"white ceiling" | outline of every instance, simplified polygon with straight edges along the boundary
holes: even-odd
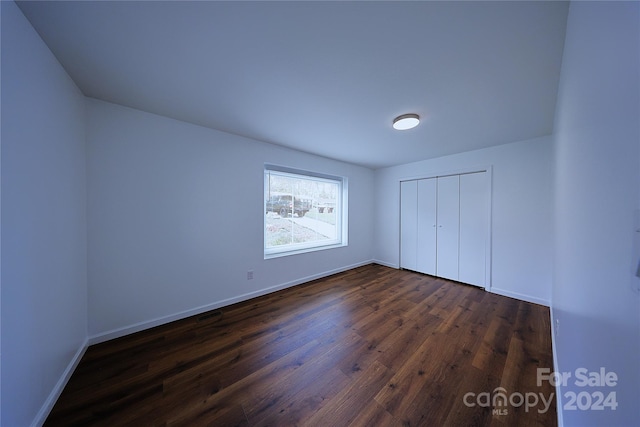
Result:
[[[19,6],[85,95],[219,130],[373,168],[410,162],[552,134],[568,7],[566,2],[233,2],[140,1],[136,2],[43,2],[19,2]],[[424,121],[414,130],[396,131],[391,128],[392,118],[403,113],[419,113]]]

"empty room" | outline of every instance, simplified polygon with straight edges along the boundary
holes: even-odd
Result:
[[[93,425],[100,426],[640,426],[640,2],[558,1],[5,1],[0,1],[1,43],[0,74],[0,425],[8,427]]]

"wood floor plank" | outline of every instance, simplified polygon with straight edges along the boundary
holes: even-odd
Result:
[[[402,423],[396,419],[374,400],[372,400],[365,408],[361,410],[349,425],[349,427],[366,427],[377,426],[398,427],[402,426]]]
[[[209,425],[220,414],[220,408],[227,408],[236,404],[240,404],[244,407],[248,405],[254,405],[266,395],[269,388],[282,377],[289,375],[293,370],[300,369],[306,361],[312,359],[320,347],[318,341],[312,341],[284,356],[280,359],[250,374],[239,381],[221,389],[212,391],[208,396],[201,396],[186,403],[178,416],[169,421],[178,425]]]
[[[479,407],[477,403],[477,394],[484,392],[492,392],[499,384],[500,379],[472,366],[465,371],[465,375],[458,387],[458,390],[453,392],[453,404],[442,424],[449,426],[484,426],[491,424],[492,408],[488,407]],[[473,395],[466,395],[469,393],[473,393]]]
[[[331,426],[350,425],[371,401],[376,391],[380,389],[386,382],[390,378],[391,374],[385,366],[378,362],[374,362],[357,377],[350,385],[334,396],[328,404],[324,406],[312,416],[303,423],[307,426]]]
[[[548,308],[485,292],[481,289],[417,273],[371,264],[260,297],[89,347],[46,421],[46,426],[141,426],[283,426],[329,425],[334,426],[503,426],[556,426],[555,400],[546,412],[510,406],[505,413],[495,412],[493,407],[469,404],[468,394],[491,393],[500,387],[510,391],[554,393],[550,387],[536,387],[536,370],[541,367],[552,369],[551,330]]]

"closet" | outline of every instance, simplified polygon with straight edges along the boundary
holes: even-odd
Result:
[[[406,269],[484,287],[488,286],[490,227],[489,223],[490,189],[489,173],[484,171],[420,179],[401,181],[400,196],[401,203],[400,210],[400,267]]]

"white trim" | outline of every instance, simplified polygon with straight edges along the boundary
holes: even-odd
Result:
[[[36,427],[43,425],[54,406],[61,394],[86,351],[89,345],[87,337],[85,339],[70,362],[60,378],[47,398],[35,418],[31,426]]]
[[[289,249],[271,252],[268,253],[266,248],[265,250],[264,259],[266,260],[270,259],[313,252],[324,250],[333,249],[344,247],[348,246],[348,244],[340,242],[335,243],[321,243],[316,245],[312,244],[311,245],[307,244],[303,245],[300,249]],[[294,246],[296,245],[285,245],[288,247]]]
[[[423,174],[405,177],[399,179],[400,182],[405,181],[434,178],[441,177],[474,173],[485,172],[492,172],[493,166],[491,165],[479,165],[475,166],[457,169],[453,169],[443,170],[435,172],[423,173]]]
[[[550,306],[551,335],[551,339],[553,360],[554,365],[552,371],[556,372],[560,372],[558,361],[558,357],[556,349],[556,333],[554,311],[553,306]],[[555,387],[556,399],[556,409],[557,415],[558,427],[564,427],[563,419],[562,404],[562,399],[561,382],[557,382]]]
[[[374,263],[376,261],[370,260],[319,273],[274,286],[215,302],[205,305],[173,314],[134,324],[91,336],[88,339],[89,345],[97,344],[138,332],[188,317],[204,313],[213,310],[274,292],[345,271],[362,266]]]
[[[267,247],[267,215],[264,216],[264,226],[263,249],[265,260],[280,257],[340,247],[348,246],[348,178],[344,176],[337,176],[318,173],[301,169],[273,165],[264,163],[264,189],[263,212],[267,213],[267,197],[278,193],[272,193],[270,189],[271,175],[282,176],[298,180],[314,180],[336,185],[338,189],[335,211],[336,211],[335,238],[310,242],[292,243],[271,247]],[[293,205],[291,214],[293,218],[295,207],[295,200],[297,196],[292,193],[290,197]]]
[[[400,268],[399,264],[390,263],[388,262],[376,259],[375,260],[374,258],[373,263],[388,267],[396,269],[400,269]]]
[[[86,338],[68,365],[36,416],[31,426],[36,427],[43,425],[54,406],[89,346],[107,341],[195,315],[271,293],[335,274],[370,264],[377,264],[388,267],[398,269],[398,265],[375,259],[372,259],[316,274],[267,288],[180,312],[172,315],[160,317],[149,321],[140,322],[129,326],[116,329]],[[548,301],[508,291],[492,288],[491,292],[497,294],[543,305],[550,306]],[[558,370],[558,365],[555,340],[555,334],[553,309],[550,309],[553,359],[554,369]],[[559,386],[556,386],[556,394],[558,426],[563,427],[563,423],[561,407]]]
[[[486,239],[486,246],[485,251],[486,255],[485,262],[485,290],[491,291],[493,286],[492,283],[492,251],[493,231],[492,226],[493,222],[492,218],[493,208],[493,165],[487,166],[485,171],[487,174],[489,197],[489,202],[487,206],[488,211],[487,216],[488,221],[487,228],[488,235]]]
[[[545,306],[550,308],[550,301],[543,299],[520,293],[501,289],[493,287],[490,289],[485,289],[492,293],[508,297]]]

